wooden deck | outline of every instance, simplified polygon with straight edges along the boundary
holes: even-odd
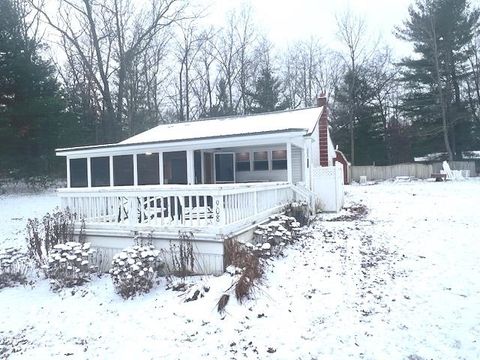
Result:
[[[287,204],[304,196],[297,191],[298,188],[286,182],[269,182],[267,183],[255,183],[212,185],[166,185],[127,187],[104,187],[84,189],[71,188],[58,190],[63,208],[68,208],[75,215],[77,220],[83,220],[89,229],[97,228],[106,231],[110,228],[114,231],[147,231],[178,234],[179,231],[193,232],[198,236],[216,237],[239,233],[247,227],[264,220],[270,215],[279,211]]]

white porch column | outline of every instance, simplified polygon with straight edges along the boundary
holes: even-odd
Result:
[[[310,178],[309,174],[310,172],[309,165],[310,167],[309,160],[309,146],[305,140],[303,150],[303,163],[304,179],[305,187],[310,190]]]
[[[200,153],[201,159],[201,183],[204,184],[205,184],[205,180],[204,167],[204,152],[202,149]]]
[[[287,173],[288,177],[287,178],[289,183],[292,183],[293,179],[292,159],[292,145],[289,141],[286,145],[287,145]]]
[[[187,183],[190,185],[195,184],[195,177],[194,158],[194,151],[192,150],[187,150],[186,154],[187,160]]]
[[[164,184],[164,175],[163,158],[163,152],[159,152],[159,184],[162,185]]]
[[[113,187],[114,185],[114,179],[113,162],[113,157],[111,154],[109,157],[109,169],[110,183],[110,187]]]
[[[133,178],[134,186],[138,186],[138,173],[137,158],[137,154],[133,154]]]
[[[91,158],[89,157],[87,157],[87,187],[90,188],[92,183],[91,178]]]
[[[71,187],[70,170],[70,158],[68,157],[66,157],[66,161],[67,181],[67,188],[69,188]]]

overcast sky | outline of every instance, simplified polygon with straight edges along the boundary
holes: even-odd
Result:
[[[397,55],[402,56],[408,54],[410,48],[400,40],[396,39],[392,33],[394,26],[401,25],[408,15],[408,7],[414,0],[208,0],[210,4],[207,10],[208,14],[205,21],[218,25],[225,19],[225,15],[233,9],[248,5],[253,9],[256,24],[264,31],[276,46],[281,47],[296,40],[309,37],[313,35],[320,38],[325,45],[335,48],[337,40],[335,18],[337,14],[342,14],[348,9],[354,14],[364,17],[370,32],[370,38],[375,39],[381,36],[384,41],[392,47]],[[207,2],[201,0],[202,4]]]

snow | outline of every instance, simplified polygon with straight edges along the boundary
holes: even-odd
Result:
[[[236,135],[255,134],[267,132],[300,129],[312,132],[318,119],[322,111],[323,107],[315,107],[300,110],[280,111],[262,114],[246,116],[224,117],[207,120],[196,121],[162,125],[158,126],[120,142],[120,144],[133,144],[179,140],[187,140],[203,138]]]
[[[461,182],[436,183],[427,181],[389,182],[365,186],[347,186],[347,211],[320,216],[307,233],[312,234],[287,247],[285,257],[269,260],[263,281],[256,293],[256,299],[240,304],[231,299],[223,316],[214,310],[219,297],[231,284],[233,277],[227,273],[219,277],[194,277],[187,280],[196,284],[195,288],[209,288],[199,300],[183,303],[183,293],[167,290],[165,278],[149,294],[125,301],[115,294],[110,277],[104,276],[76,289],[52,293],[47,280],[41,280],[32,285],[0,290],[0,354],[4,351],[13,359],[34,359],[68,357],[75,359],[113,358],[218,359],[476,359],[480,353],[480,241],[480,217],[477,210],[480,203],[480,180],[474,179]],[[16,197],[17,205],[27,211],[34,197]],[[3,215],[9,212],[3,207],[13,203],[1,199],[0,209]]]
[[[55,192],[49,191],[36,194],[8,195],[0,195],[0,249],[10,247],[24,246],[25,242],[25,232],[27,220],[35,217],[40,218],[48,212],[53,210],[60,205],[60,201]]]
[[[441,161],[448,158],[448,156],[446,152],[438,152],[436,153],[426,154],[426,155],[418,157],[414,157],[414,161],[417,162]],[[463,151],[462,154],[462,159],[465,160],[476,160],[480,159],[480,151]]]

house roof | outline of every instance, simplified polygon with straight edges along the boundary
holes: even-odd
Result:
[[[255,135],[291,131],[305,131],[306,135],[312,133],[323,110],[323,107],[313,107],[304,109],[281,111],[251,115],[210,118],[193,121],[159,125],[151,129],[141,133],[115,144],[109,144],[56,149],[57,153],[68,151],[130,146],[137,145],[157,143],[177,142],[200,139],[216,138],[249,135]]]
[[[120,142],[119,144],[135,144],[155,142],[173,141],[237,135],[244,135],[274,132],[292,130],[304,130],[308,133],[312,132],[316,123],[320,116],[323,108],[318,107],[298,110],[280,111],[261,114],[244,116],[222,117],[197,121],[168,124],[158,126]]]

